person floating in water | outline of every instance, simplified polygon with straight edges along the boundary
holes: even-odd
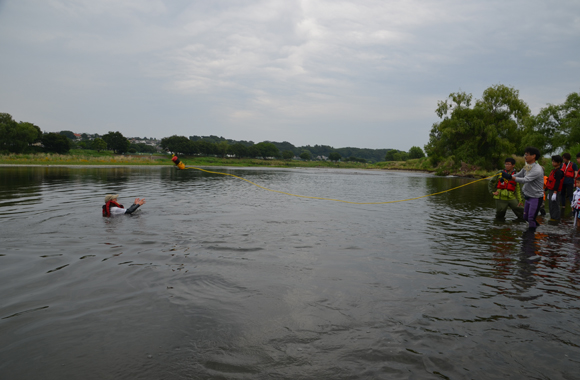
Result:
[[[527,147],[524,151],[524,157],[526,164],[522,170],[513,176],[505,171],[502,172],[502,177],[508,180],[515,179],[518,183],[523,184],[522,190],[525,199],[524,214],[524,218],[529,222],[529,229],[533,231],[537,228],[538,224],[536,220],[543,197],[544,191],[544,169],[536,162],[541,156],[540,152],[537,148],[531,147]]]
[[[105,205],[102,206],[102,213],[104,217],[109,217],[113,215],[126,214],[131,214],[137,210],[140,206],[146,203],[144,199],[136,198],[133,205],[127,209],[126,209],[121,205],[117,203],[118,194],[107,194],[105,197]]]
[[[522,207],[524,203],[520,186],[513,178],[510,180],[506,180],[501,177],[501,171],[488,181],[488,187],[489,191],[494,197],[496,205],[496,220],[504,220],[508,206],[513,211],[517,218],[517,221],[524,221],[523,216],[524,209]],[[504,163],[505,167],[505,172],[511,174],[512,176],[516,174],[515,167],[515,159],[511,158],[506,158]]]

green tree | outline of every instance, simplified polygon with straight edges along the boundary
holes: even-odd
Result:
[[[408,154],[409,159],[423,158],[425,155],[423,151],[420,147],[414,146],[410,148]]]
[[[107,146],[107,144],[103,139],[99,138],[95,138],[90,145],[93,150],[97,150],[99,152],[103,150],[106,150]]]
[[[220,141],[219,143],[215,144],[216,146],[216,154],[224,158],[227,156],[228,152],[229,146],[228,142],[224,140],[225,141]]]
[[[339,152],[333,152],[329,153],[328,157],[331,161],[335,162],[339,161],[342,157]]]
[[[71,142],[66,136],[56,133],[48,133],[43,135],[42,142],[46,151],[53,153],[65,154],[70,150],[71,146]]]
[[[293,151],[289,150],[284,150],[282,153],[282,158],[286,160],[291,160],[294,156],[294,155]]]
[[[199,141],[194,141],[194,144],[199,152],[200,153],[206,155],[206,156],[211,155],[215,155],[217,150],[216,144],[209,141],[203,140],[197,140]]]
[[[406,161],[408,158],[408,153],[403,151],[399,151],[394,154],[394,161]]]
[[[58,133],[72,140],[76,140],[76,136],[75,136],[74,132],[67,130],[63,130]]]
[[[393,149],[392,149],[388,151],[387,152],[385,156],[385,161],[395,161],[395,155],[397,152],[397,150]]]
[[[174,136],[167,137],[162,139],[160,145],[162,149],[167,150],[173,153],[178,154],[190,154],[192,148],[190,140],[186,136],[182,136],[172,135]]]
[[[534,146],[544,153],[553,153],[561,149],[567,149],[571,146],[580,143],[580,93],[572,93],[567,96],[565,103],[558,105],[548,105],[540,110],[538,114],[527,119],[525,125],[525,131],[520,150],[527,146]]]
[[[485,90],[481,99],[472,107],[472,95],[462,92],[450,94],[449,99],[439,102],[435,113],[443,120],[438,123],[434,123],[430,133],[430,138],[425,150],[434,164],[446,158],[452,157],[458,166],[462,161],[489,169],[495,168],[503,156],[515,153],[517,149],[521,144],[524,123],[530,115],[530,110],[526,103],[519,98],[519,91],[503,85],[494,85]]]
[[[259,156],[265,159],[272,157],[279,157],[280,153],[278,149],[274,144],[270,142],[264,141],[254,145],[257,150],[258,150],[259,154]]]
[[[31,143],[38,141],[40,128],[30,123],[24,122],[18,123],[12,119],[12,116],[6,113],[0,113],[0,150],[6,150],[11,152],[20,153],[24,152]]]
[[[408,153],[394,149],[390,149],[386,154],[385,157],[385,161],[406,161],[408,158]]]
[[[311,160],[312,156],[311,152],[307,150],[303,150],[299,157],[304,160]]]
[[[34,143],[41,142],[42,136],[43,138],[43,133],[39,127],[31,123],[25,122],[21,122],[18,124],[29,129],[31,134],[32,134],[32,129],[36,130],[36,135],[33,141],[31,142]]]
[[[248,157],[253,158],[255,158],[261,156],[261,153],[258,147],[256,146],[257,144],[256,145],[252,145],[248,147]]]
[[[153,146],[145,144],[146,143],[139,143],[135,144],[131,144],[129,150],[130,152],[130,149],[135,149],[136,152],[145,153],[155,153],[157,152],[157,148]]]
[[[116,153],[124,153],[128,150],[130,145],[130,141],[123,136],[119,131],[115,132],[109,132],[101,138],[107,143],[108,149],[112,150]]]
[[[237,159],[238,158],[248,157],[248,148],[244,145],[241,143],[236,143],[232,145],[229,148],[230,153],[234,155]]]

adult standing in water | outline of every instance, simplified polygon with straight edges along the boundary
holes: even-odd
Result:
[[[524,214],[524,219],[528,221],[530,230],[535,230],[538,225],[536,219],[544,194],[544,169],[536,162],[540,157],[540,151],[534,147],[527,147],[524,152],[524,157],[526,164],[522,170],[513,176],[507,172],[502,172],[502,177],[508,180],[515,179],[518,183],[523,184],[522,191],[525,199]]]
[[[118,194],[107,194],[105,197],[105,205],[102,206],[102,213],[104,217],[109,217],[113,215],[127,214],[131,214],[137,210],[141,205],[145,204],[145,199],[136,198],[133,205],[126,209],[121,205],[117,202]]]

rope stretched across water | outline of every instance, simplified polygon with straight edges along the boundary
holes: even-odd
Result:
[[[417,197],[399,200],[379,202],[355,202],[329,198],[311,196],[299,195],[277,190],[270,189],[255,183],[242,177],[227,173],[210,171],[196,167],[185,167],[183,170],[191,169],[213,174],[225,175],[237,178],[247,182],[255,186],[264,190],[296,197],[304,198],[339,202],[360,205],[374,205],[395,203],[415,200],[423,198],[437,195],[452,191],[486,179],[492,178],[495,174],[491,176],[475,180],[453,188],[430,194]]]

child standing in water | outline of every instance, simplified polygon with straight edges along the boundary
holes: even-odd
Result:
[[[553,169],[548,177],[546,186],[548,190],[547,198],[549,207],[551,222],[556,222],[560,220],[561,216],[561,193],[564,181],[564,173],[562,169],[562,163],[563,159],[560,155],[552,156],[552,163]]]
[[[521,186],[513,178],[510,180],[503,179],[501,176],[502,170],[488,181],[488,190],[494,197],[496,205],[496,220],[504,220],[508,207],[513,211],[516,216],[518,221],[524,221],[523,216],[523,207],[524,202],[521,193]],[[504,164],[505,172],[513,175],[516,173],[515,168],[515,159],[511,158],[506,158]]]
[[[573,224],[577,225],[577,218],[580,217],[580,179],[578,176],[575,180],[575,184],[576,188],[573,194],[572,195],[572,201],[571,205],[574,212],[575,223]]]
[[[563,186],[561,194],[561,202],[562,208],[565,208],[566,204],[571,204],[572,195],[574,191],[575,179],[578,173],[578,166],[571,161],[571,154],[566,152],[562,154],[563,163],[562,166],[562,170],[564,174]]]

